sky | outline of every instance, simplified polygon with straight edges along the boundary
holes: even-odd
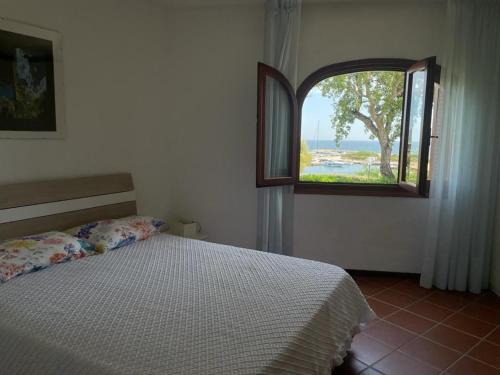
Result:
[[[318,88],[314,87],[308,94],[304,102],[302,109],[301,132],[301,138],[307,140],[334,140],[335,138],[335,133],[331,126],[331,122],[330,117],[333,112],[332,100],[322,96],[321,92]],[[349,135],[345,140],[369,140],[368,134],[365,133],[364,126],[360,121],[356,120]]]
[[[321,92],[316,86],[307,95],[302,108],[301,131],[301,139],[308,140],[335,140],[335,133],[332,127],[330,118],[334,111],[332,99],[322,96]],[[350,134],[344,140],[369,140],[369,134],[365,132],[365,128],[362,122],[356,119],[352,126]],[[412,139],[415,141],[419,139],[421,126],[416,126],[412,128]],[[414,97],[415,100],[423,100],[423,97]],[[422,121],[419,116],[416,122]]]

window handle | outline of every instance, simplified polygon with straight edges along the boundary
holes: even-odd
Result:
[[[431,135],[430,138],[434,138],[437,139],[440,137],[436,135]]]

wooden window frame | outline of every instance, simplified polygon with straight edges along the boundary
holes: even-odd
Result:
[[[424,109],[419,146],[419,154],[417,179],[417,183],[413,184],[406,182],[406,177],[407,153],[405,147],[408,143],[411,105],[409,102],[404,103],[404,112],[401,133],[399,171],[399,183],[402,188],[419,196],[428,197],[429,193],[428,168],[427,168],[430,157],[429,153],[431,137],[432,106],[435,98],[434,95],[435,85],[439,80],[439,70],[436,66],[435,56],[417,62],[408,69],[405,79],[405,89],[406,87],[405,97],[411,96],[413,78],[413,74],[424,69],[428,72],[427,77],[433,80],[430,82],[426,80]]]
[[[298,163],[299,157],[297,153],[298,147],[298,139],[300,136],[298,130],[298,108],[296,96],[293,88],[287,79],[282,73],[268,65],[262,63],[258,63],[258,91],[257,114],[257,147],[256,170],[256,187],[262,187],[292,185],[297,181],[296,170],[297,172],[296,163]],[[265,162],[266,158],[265,151],[265,140],[266,98],[265,93],[267,77],[271,77],[281,84],[288,96],[290,107],[290,128],[291,126],[288,157],[290,176],[270,177],[265,177]]]
[[[318,83],[327,78],[338,75],[367,71],[394,71],[405,72],[405,95],[403,99],[400,149],[398,165],[398,182],[402,161],[403,151],[406,147],[403,142],[403,133],[405,118],[406,94],[408,70],[419,61],[407,59],[379,58],[381,59],[365,59],[332,64],[318,70],[309,75],[297,89],[298,118],[297,133],[299,138],[301,133],[302,106],[309,91]],[[335,183],[300,182],[300,143],[297,138],[296,167],[297,180],[294,185],[294,193],[306,194],[348,195],[404,197],[423,198],[428,197],[429,185],[427,181],[420,181],[418,189],[412,189],[400,183],[390,184]],[[425,154],[420,156],[428,160],[429,146]],[[430,125],[424,126],[423,132],[429,132]],[[427,172],[418,175],[422,179],[427,177]],[[424,116],[428,116],[427,111],[430,109],[426,107],[426,112]],[[427,137],[430,141],[430,132]]]

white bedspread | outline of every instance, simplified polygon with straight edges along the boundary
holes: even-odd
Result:
[[[0,286],[0,374],[58,375],[101,374],[217,374],[329,374],[332,359],[339,364],[359,323],[370,319],[373,314],[353,280],[340,268],[327,264],[159,234],[145,241],[102,255],[54,266],[48,269],[17,278]]]

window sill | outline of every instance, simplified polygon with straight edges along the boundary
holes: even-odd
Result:
[[[299,194],[335,195],[367,196],[394,197],[421,198],[426,198],[426,197],[405,189],[398,185],[387,185],[365,184],[347,184],[338,183],[334,184],[328,183],[313,183],[299,182],[294,185],[294,193]]]

